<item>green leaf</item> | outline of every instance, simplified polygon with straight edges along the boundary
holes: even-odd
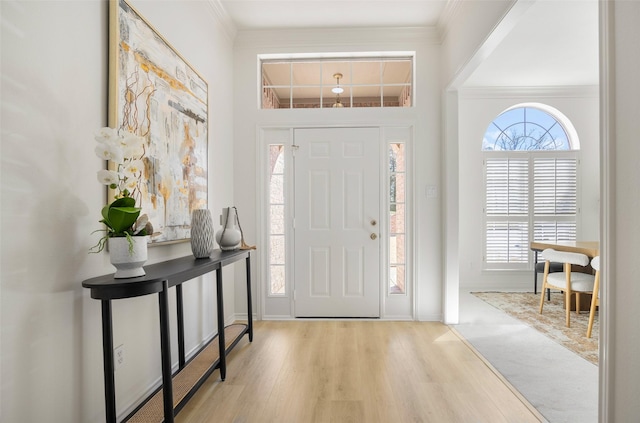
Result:
[[[114,234],[122,234],[131,228],[139,216],[141,209],[136,207],[135,206],[135,199],[128,197],[124,197],[116,200],[102,209],[103,222],[112,230]]]
[[[133,207],[111,207],[109,210],[108,219],[109,223],[113,230],[117,233],[121,233],[131,228],[137,219],[140,213],[140,209]]]

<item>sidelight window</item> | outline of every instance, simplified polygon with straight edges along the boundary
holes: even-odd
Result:
[[[389,167],[389,213],[388,217],[389,233],[389,281],[388,292],[391,294],[406,294],[406,188],[406,164],[405,143],[401,143],[393,142],[388,145]]]
[[[280,144],[269,145],[269,164],[270,168],[269,187],[269,264],[268,284],[270,295],[286,295],[286,276],[285,259],[286,255],[285,220],[285,174],[284,145]]]

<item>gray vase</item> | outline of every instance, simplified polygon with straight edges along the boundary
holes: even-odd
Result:
[[[208,209],[197,209],[192,211],[191,222],[191,247],[193,254],[196,258],[208,258],[211,254],[214,248],[214,240],[215,242],[213,223],[211,214]]]

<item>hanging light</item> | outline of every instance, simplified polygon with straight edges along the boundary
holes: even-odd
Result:
[[[332,76],[337,79],[336,80],[336,87],[332,88],[332,92],[336,94],[336,101],[333,105],[334,108],[339,107],[344,107],[342,103],[340,98],[340,94],[344,92],[344,90],[340,85],[340,79],[344,76],[340,73],[336,73]]]

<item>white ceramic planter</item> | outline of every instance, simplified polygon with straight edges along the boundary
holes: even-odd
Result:
[[[116,268],[115,278],[130,278],[146,275],[143,265],[147,261],[148,255],[147,245],[149,236],[132,236],[134,250],[130,251],[130,246],[126,237],[116,237],[108,239],[108,246],[111,264]]]

